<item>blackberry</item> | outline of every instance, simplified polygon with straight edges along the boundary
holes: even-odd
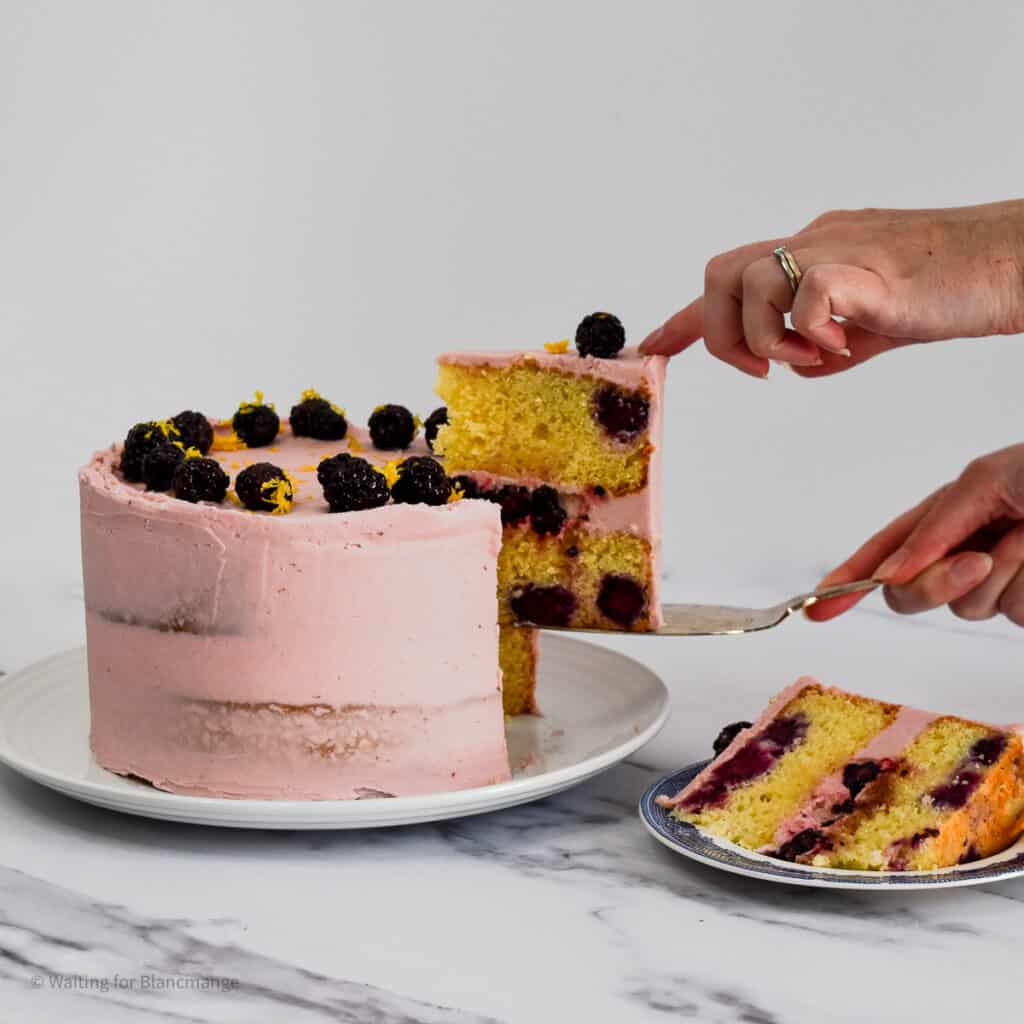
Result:
[[[448,414],[447,407],[439,407],[428,416],[424,424],[424,434],[427,446],[432,451],[434,451],[434,444],[439,428],[448,423]]]
[[[547,485],[542,485],[534,490],[530,499],[530,519],[533,530],[540,535],[552,534],[556,535],[560,533],[567,517],[567,513],[560,503],[557,490]]]
[[[775,856],[785,861],[796,861],[798,857],[806,854],[820,846],[827,846],[824,835],[819,829],[808,828],[798,833],[786,842],[776,851]]]
[[[595,394],[594,415],[606,433],[618,441],[627,442],[633,439],[647,427],[649,416],[649,401],[644,395],[634,392],[628,392],[609,384]]]
[[[175,470],[185,458],[184,449],[178,444],[164,442],[149,451],[142,459],[141,469],[142,479],[146,486],[146,491],[166,491],[170,488]]]
[[[642,613],[646,602],[645,588],[634,578],[618,574],[608,574],[603,578],[596,602],[598,607],[605,616],[620,626],[630,627]]]
[[[196,448],[204,456],[209,452],[213,441],[213,429],[208,419],[202,414],[196,411],[186,410],[175,415],[170,421],[180,434],[180,439],[186,450],[191,447]]]
[[[293,497],[293,486],[287,475],[280,467],[268,462],[260,462],[243,469],[236,478],[235,491],[238,497],[246,508],[253,511],[268,511],[282,515],[290,510]]]
[[[375,447],[381,450],[404,450],[411,444],[416,432],[416,421],[411,412],[403,406],[392,404],[387,404],[375,408],[369,419],[368,426],[372,441]]]
[[[625,332],[621,321],[613,314],[602,312],[595,312],[584,317],[576,329],[575,340],[578,353],[582,356],[594,356],[600,358],[614,358],[625,345]]]
[[[451,478],[452,489],[457,488],[461,491],[464,498],[471,499],[477,498],[481,496],[481,491],[479,485],[475,479],[466,475],[456,475]]]
[[[845,787],[849,790],[851,799],[855,799],[861,790],[881,774],[882,766],[877,762],[873,761],[849,762],[844,768],[842,774],[842,780]]]
[[[714,741],[713,745],[713,749],[715,757],[720,756],[723,752],[732,742],[739,733],[745,729],[751,727],[752,723],[747,721],[738,721],[723,727]]]
[[[392,499],[397,503],[415,504],[419,503],[436,506],[446,504],[451,494],[451,483],[441,464],[430,456],[414,456],[404,460],[398,467],[398,478],[391,488]]]
[[[308,390],[303,393],[300,403],[292,407],[289,419],[292,431],[295,436],[306,436],[319,440],[341,440],[346,436],[348,425],[343,410],[334,405],[314,391]]]
[[[390,492],[385,477],[366,460],[343,453],[330,459],[324,460],[318,468],[318,476],[323,487],[324,496],[332,512],[358,511],[383,506],[389,500]]]
[[[497,503],[501,506],[501,520],[503,525],[510,526],[519,524],[530,515],[531,507],[531,499],[529,489],[523,486],[508,484],[494,491],[487,492],[484,496]]]
[[[510,605],[517,621],[543,626],[567,626],[576,608],[576,599],[568,589],[559,585],[544,585],[528,584],[513,591],[510,600]]]
[[[340,453],[333,456],[327,457],[320,461],[317,468],[317,473],[318,479],[322,487],[325,486],[329,478],[336,472],[344,468],[347,464],[355,459],[355,456],[348,453]],[[367,461],[361,459],[357,461]]]
[[[262,392],[256,392],[256,401],[252,403],[242,403],[232,419],[233,429],[240,439],[250,448],[267,446],[273,442],[279,432],[280,420],[272,406],[263,402]]]
[[[138,482],[142,480],[142,461],[145,456],[159,446],[178,439],[178,429],[171,424],[154,421],[149,421],[135,424],[128,433],[123,445],[120,468],[127,481]]]
[[[217,461],[210,458],[187,458],[176,467],[173,475],[172,484],[175,496],[179,499],[193,503],[204,501],[219,503],[225,498],[229,484],[229,478]]]

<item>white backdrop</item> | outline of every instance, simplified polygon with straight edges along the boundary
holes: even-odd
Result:
[[[284,408],[307,385],[328,392],[358,420],[383,400],[432,409],[432,357],[445,347],[525,347],[570,334],[581,314],[599,307],[619,313],[635,341],[698,291],[706,258],[727,247],[794,229],[828,207],[959,205],[1019,195],[1024,164],[1019,46],[1024,10],[984,18],[985,5],[774,3],[398,3],[0,2],[0,423],[4,453],[0,507],[0,592],[10,667],[80,640],[80,632],[56,635],[39,611],[56,586],[68,601],[78,601],[76,466],[136,421],[188,406],[226,415],[257,386]],[[768,383],[748,379],[695,350],[673,364],[669,384],[666,540],[672,593],[713,600],[782,596],[803,587],[889,516],[958,471],[971,456],[1020,439],[1024,338],[905,349],[836,379],[809,383],[777,370]]]

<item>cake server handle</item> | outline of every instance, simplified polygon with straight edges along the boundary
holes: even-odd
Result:
[[[822,588],[793,597],[777,605],[762,609],[696,604],[668,604],[662,606],[664,624],[655,630],[633,635],[660,636],[695,636],[736,635],[764,630],[778,625],[794,614],[824,600],[851,594],[869,592],[884,584],[879,579],[867,579]],[[612,632],[606,629],[541,626],[520,622],[515,625],[558,631],[604,633]]]

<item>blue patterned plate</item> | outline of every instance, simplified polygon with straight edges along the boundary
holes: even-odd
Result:
[[[639,814],[646,828],[659,842],[685,857],[728,872],[779,883],[814,887],[861,890],[884,889],[928,889],[991,883],[1024,875],[1024,837],[1000,854],[967,864],[930,872],[866,872],[814,867],[780,861],[742,848],[730,842],[711,836],[692,824],[678,821],[655,802],[660,795],[672,796],[689,783],[709,762],[705,761],[689,766],[664,777],[649,787],[640,800]]]

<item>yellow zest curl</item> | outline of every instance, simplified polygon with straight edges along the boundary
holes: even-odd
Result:
[[[451,492],[447,500],[448,503],[453,503],[464,499],[465,493],[461,486],[454,484],[452,487]]]
[[[545,342],[544,347],[546,351],[552,354],[561,354],[567,352],[569,345],[569,339],[565,338],[557,341]]]
[[[221,434],[215,433],[211,448],[212,451],[237,451],[246,449],[247,446],[233,429],[231,431],[225,434]]]
[[[254,409],[259,406],[265,405],[272,410],[274,409],[274,404],[264,402],[264,393],[257,389],[254,393],[254,402],[247,402],[243,401],[239,406],[238,412],[245,413],[250,412]]]
[[[355,436],[349,436],[348,441],[350,451],[355,452],[361,452],[365,450],[363,445],[357,440]]]
[[[261,484],[261,492],[265,499],[273,503],[272,515],[281,515],[289,513],[292,508],[295,488],[291,479],[286,472],[280,477],[274,477]]]
[[[381,466],[374,467],[380,474],[384,476],[389,488],[393,487],[399,477],[399,466],[403,460],[396,459],[388,462]]]

